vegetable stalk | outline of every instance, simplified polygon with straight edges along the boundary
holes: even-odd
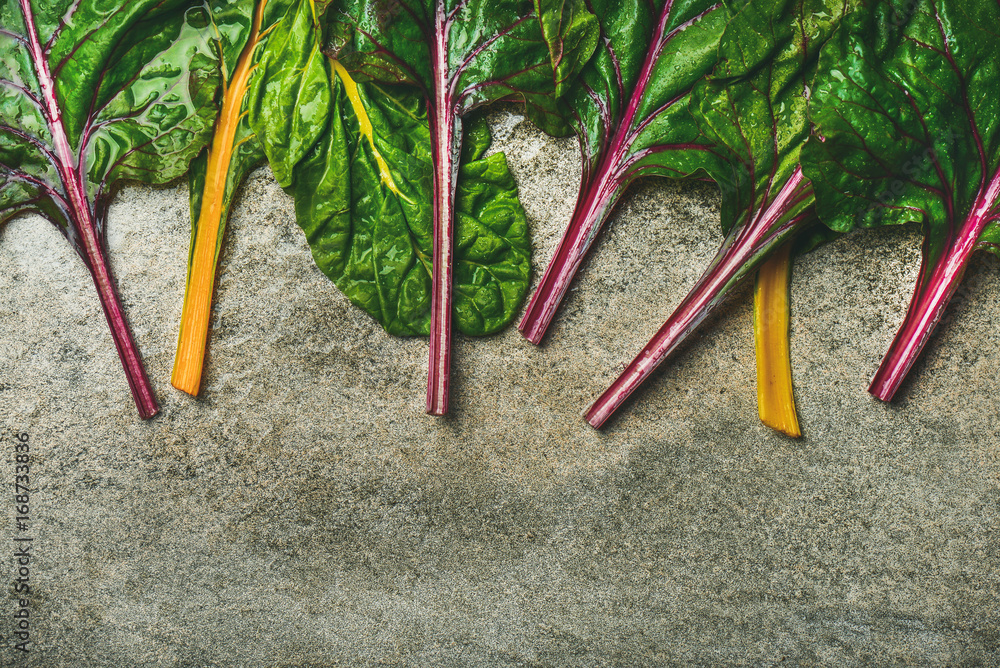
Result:
[[[78,244],[77,249],[91,275],[140,416],[145,420],[158,413],[159,408],[140,355],[124,315],[98,232],[94,214],[86,198],[85,178],[80,171],[86,167],[75,159],[64,125],[52,75],[39,40],[33,12],[29,0],[20,0],[33,63],[44,100],[43,113],[52,136],[57,169],[69,200],[63,202],[70,210],[70,218]]]
[[[907,374],[929,339],[947,306],[960,284],[970,258],[988,224],[997,219],[997,214],[991,212],[1000,196],[1000,167],[988,183],[984,183],[970,213],[955,234],[945,241],[946,249],[932,263],[928,247],[930,241],[925,241],[922,266],[913,297],[904,320],[870,384],[869,392],[882,401],[891,401]]]
[[[540,343],[578,270],[613,208],[632,181],[646,173],[685,177],[684,152],[709,150],[708,146],[684,134],[686,121],[681,117],[664,120],[687,105],[693,85],[715,60],[701,59],[692,53],[686,61],[671,50],[684,48],[675,44],[701,29],[714,36],[706,39],[711,45],[720,36],[725,10],[721,2],[708,6],[668,31],[669,24],[677,19],[674,2],[666,2],[661,10],[647,50],[628,99],[624,101],[621,116],[612,120],[616,114],[607,101],[602,102],[598,115],[608,134],[603,135],[599,153],[593,149],[598,142],[582,126],[578,129],[584,161],[583,175],[574,213],[518,327],[523,336],[536,345]],[[599,96],[585,80],[586,95],[580,106],[589,108]],[[720,23],[716,33],[705,27],[710,16]],[[612,51],[609,66],[620,78],[619,65]],[[623,94],[628,88],[620,79],[616,86]],[[679,164],[672,164],[670,154],[675,154]],[[704,45],[688,46],[695,52]],[[666,69],[669,62],[674,62],[673,71]],[[592,162],[590,152],[598,153]],[[578,124],[582,112],[577,111]]]
[[[603,169],[603,177],[586,184],[582,184],[577,205],[569,224],[538,286],[532,296],[518,329],[527,340],[536,345],[540,344],[557,310],[565,297],[570,285],[608,215],[624,189],[623,185],[612,182],[612,173]]]
[[[329,16],[337,57],[347,69],[373,81],[418,88],[426,103],[433,189],[431,211],[430,313],[426,311],[427,300],[417,298],[427,284],[419,271],[406,279],[405,301],[389,308],[400,318],[387,327],[430,332],[430,345],[426,411],[434,416],[447,413],[449,401],[452,321],[475,325],[462,329],[485,332],[503,325],[520,300],[520,255],[506,239],[489,251],[497,224],[505,224],[519,236],[520,206],[507,210],[515,215],[496,219],[481,206],[489,200],[456,192],[463,141],[481,141],[483,133],[474,131],[476,121],[463,128],[465,114],[498,100],[521,100],[543,116],[551,110],[558,80],[570,75],[576,58],[588,58],[590,51],[576,38],[556,74],[542,28],[543,23],[553,30],[557,43],[566,31],[591,15],[576,16],[569,26],[562,24],[558,3],[541,2],[541,7],[529,0],[492,0],[472,3],[461,0],[394,0],[390,8],[383,0],[343,0]],[[462,238],[463,248],[455,249],[456,208],[465,220],[470,206],[482,232]],[[471,253],[482,258],[470,277],[463,267],[455,268],[455,256]],[[455,281],[470,278],[476,299],[453,295]],[[502,255],[516,260],[513,272],[506,267],[492,276],[485,264],[494,264]],[[374,294],[385,295],[385,288],[366,278]],[[392,258],[393,269],[397,278],[405,267]],[[415,198],[405,202],[405,209],[420,208]],[[455,300],[469,308],[455,315]],[[408,224],[399,230],[415,240],[414,236]],[[501,288],[499,293],[484,288],[491,284]],[[415,253],[421,263],[424,250]]]
[[[216,125],[213,139],[209,148],[201,206],[195,228],[174,367],[171,384],[177,389],[192,395],[198,395],[203,369],[215,281],[227,213],[226,200],[226,189],[240,122],[245,113],[243,103],[250,77],[253,71],[253,55],[262,37],[260,28],[267,0],[261,0],[256,7],[250,36],[239,57],[231,78],[224,92],[222,107]]]
[[[757,371],[758,408],[761,421],[769,427],[792,437],[801,436],[795,408],[789,353],[789,304],[788,293],[791,270],[791,244],[787,243],[774,253],[772,257],[764,263],[758,273],[754,297],[754,325]]]
[[[146,372],[138,349],[126,320],[104,252],[91,218],[84,218],[76,229],[81,238],[84,251],[83,257],[97,289],[101,305],[107,321],[135,403],[141,418],[146,419],[153,417],[159,412],[159,407]]]
[[[434,170],[432,283],[429,362],[426,402],[426,413],[441,417],[448,412],[450,381],[452,309],[454,200],[461,146],[461,120],[453,111],[455,104],[448,76],[448,19],[445,14],[443,5],[439,3],[435,9],[436,31],[430,45],[431,58],[433,63],[433,86],[432,97],[428,99],[428,113],[430,121]]]
[[[434,228],[429,365],[426,405],[426,413],[438,416],[444,415],[448,412],[450,380],[452,311],[454,200],[461,144],[461,119],[449,112],[441,113],[437,110],[450,110],[453,105],[449,103],[444,81],[434,91],[436,103],[428,106],[432,132],[432,150],[434,166],[433,230]],[[435,51],[435,58],[446,58],[446,51],[443,47]]]

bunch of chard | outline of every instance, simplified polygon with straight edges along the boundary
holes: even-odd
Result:
[[[305,0],[245,0],[239,3],[213,3],[211,34],[216,36],[227,84],[212,146],[196,161],[191,178],[193,234],[188,283],[174,374],[174,386],[196,395],[200,386],[213,285],[226,217],[234,192],[251,168],[265,155],[279,184],[294,197],[297,221],[305,232],[317,264],[353,302],[378,320],[389,333],[400,335],[428,334],[431,286],[433,164],[427,110],[422,98],[412,92],[357,82],[340,62],[323,54],[324,6]],[[491,139],[485,120],[474,119],[460,164],[456,198],[454,315],[459,330],[472,336],[495,332],[512,319],[527,289],[530,269],[530,244],[526,219],[503,154],[483,155]]]
[[[557,106],[579,139],[583,165],[581,183],[573,216],[518,328],[531,343],[540,343],[584,258],[620,198],[634,179],[650,175],[682,178],[701,173],[713,150],[689,107],[691,90],[718,62],[718,45],[728,20],[741,3],[724,4],[710,0],[695,2],[590,2],[588,8],[597,13],[602,38],[593,58],[582,71],[578,86]],[[757,341],[759,404],[762,421],[792,436],[799,435],[792,391],[787,339],[790,260],[787,251],[769,267],[755,294],[755,330]]]
[[[158,405],[122,309],[106,257],[105,222],[111,193],[119,182],[130,179],[162,184],[182,175],[207,140],[216,109],[213,98],[219,83],[216,55],[203,35],[208,20],[203,7],[187,2],[150,0],[110,3],[88,0],[8,0],[0,9],[0,169],[0,223],[21,212],[37,212],[55,224],[80,255],[92,277],[140,415],[145,419],[158,413]]]

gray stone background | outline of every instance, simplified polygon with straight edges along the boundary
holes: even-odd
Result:
[[[845,238],[796,262],[793,281],[792,362],[804,439],[792,440],[770,432],[757,421],[749,287],[741,290],[603,432],[591,430],[579,415],[652,334],[700,273],[720,241],[717,194],[711,185],[649,181],[634,186],[586,264],[545,345],[535,349],[512,329],[489,339],[456,338],[452,415],[440,420],[423,415],[427,342],[393,338],[347,302],[313,265],[288,199],[263,168],[252,175],[233,211],[218,290],[203,394],[197,401],[169,387],[190,234],[186,188],[125,188],[111,208],[108,233],[113,269],[163,411],[152,421],[139,421],[89,278],[66,242],[41,218],[22,216],[0,229],[0,427],[4,435],[2,479],[0,662],[6,666],[340,666],[997,665],[1000,661],[998,547],[1000,296],[996,259],[978,256],[935,337],[892,406],[874,401],[864,389],[906,310],[919,260],[919,231],[899,229]],[[510,109],[492,112],[497,150],[506,150],[534,230],[536,271],[544,268],[571,211],[579,172],[575,141],[547,139]],[[32,652],[26,656],[13,650],[13,451],[10,436],[30,433],[33,458]]]

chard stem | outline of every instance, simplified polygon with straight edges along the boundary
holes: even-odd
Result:
[[[789,303],[788,294],[791,271],[791,243],[786,243],[759,269],[754,296],[754,325],[757,372],[758,409],[761,421],[767,426],[791,437],[800,437],[801,433],[797,419],[792,382],[789,349]]]
[[[730,235],[708,269],[660,329],[609,388],[598,398],[585,415],[587,421],[595,428],[600,428],[617,409],[693,331],[725,297],[738,281],[750,271],[751,267],[745,267],[752,254],[752,248],[735,244],[735,235]]]
[[[226,190],[246,89],[252,70],[253,54],[259,42],[261,22],[266,0],[261,0],[256,7],[251,34],[239,58],[231,80],[226,90],[212,142],[209,148],[203,195],[196,225],[186,287],[174,367],[171,381],[174,388],[196,396],[199,392],[203,369],[218,260],[225,227],[224,220],[228,213],[226,206]]]
[[[974,247],[975,237],[969,237],[966,242],[954,246],[933,266],[928,265],[926,244],[923,263],[918,281],[905,318],[869,386],[868,391],[877,398],[887,402],[892,400],[906,376],[928,341],[948,304],[957,290]]]
[[[454,109],[454,98],[447,77],[447,31],[442,28],[437,31],[438,37],[432,49],[432,57],[435,76],[434,99],[428,101],[434,171],[433,223],[434,227],[429,364],[426,410],[428,414],[439,416],[447,414],[449,401],[451,350],[453,259],[454,194],[456,189],[462,137],[462,124]],[[438,9],[438,21],[442,23],[446,20],[439,4]]]
[[[84,258],[92,277],[121,362],[138,411],[142,419],[151,418],[159,412],[159,407],[145,369],[139,352],[124,314],[106,258],[93,225],[83,224],[79,229],[83,236]]]
[[[929,258],[929,240],[925,239],[920,275],[906,316],[869,386],[869,392],[882,401],[891,401],[908,372],[928,341],[948,304],[959,286],[971,255],[991,218],[991,211],[1000,197],[1000,166],[988,180],[984,182],[969,214],[954,237],[948,239],[945,252],[932,262]]]
[[[130,388],[141,418],[148,419],[160,411],[136,345],[124,314],[97,229],[97,225],[86,195],[82,170],[70,145],[58,103],[55,84],[38,37],[33,11],[29,0],[20,0],[32,60],[45,103],[45,117],[51,133],[58,161],[57,168],[66,191],[79,252],[92,277]]]
[[[518,328],[522,335],[537,346],[542,340],[584,259],[609,213],[622,191],[606,174],[604,178],[590,182],[578,200],[578,204],[553,257],[531,299]]]
[[[789,239],[804,225],[811,223],[816,213],[810,205],[796,215],[795,211],[804,200],[813,197],[798,165],[770,203],[753,213],[745,223],[734,226],[707,270],[677,308],[649,342],[608,389],[600,396],[586,413],[585,418],[594,428],[600,428],[617,409],[724,299],[741,280],[755,270],[773,250]]]
[[[637,154],[630,155],[631,145],[652,118],[681,99],[683,95],[669,102],[644,120],[637,119],[636,115],[650,86],[654,83],[654,70],[668,42],[707,14],[720,8],[721,4],[714,5],[698,16],[667,32],[673,4],[672,0],[663,5],[630,97],[623,107],[622,117],[616,120],[614,133],[610,135],[592,172],[585,170],[574,212],[553,257],[531,299],[518,329],[532,344],[539,345],[581,265],[614,206],[635,174],[628,174],[627,166],[636,162]],[[676,148],[691,147],[680,143]]]

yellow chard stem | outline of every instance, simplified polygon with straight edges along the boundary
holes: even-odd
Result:
[[[231,161],[236,144],[236,133],[241,119],[243,102],[252,69],[253,54],[261,38],[260,27],[267,0],[261,0],[256,7],[251,34],[241,54],[225,92],[212,143],[209,147],[205,182],[189,269],[172,380],[173,387],[196,396],[200,387],[220,243],[219,233],[222,223],[227,182]]]
[[[760,418],[764,424],[789,436],[796,437],[801,436],[796,413],[792,384],[789,351],[789,305],[788,292],[791,270],[790,244],[785,243],[759,270],[754,297],[754,327],[757,363],[758,405]]]

